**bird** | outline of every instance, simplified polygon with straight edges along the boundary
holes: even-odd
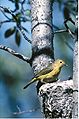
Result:
[[[63,60],[59,59],[56,60],[48,65],[47,67],[43,69],[34,76],[31,81],[30,81],[25,85],[23,89],[26,89],[28,86],[37,81],[40,81],[44,83],[50,83],[54,82],[58,80],[58,76],[60,73],[62,67],[66,65],[66,64]]]

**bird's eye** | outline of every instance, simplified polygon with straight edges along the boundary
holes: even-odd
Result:
[[[62,61],[59,62],[62,63]]]

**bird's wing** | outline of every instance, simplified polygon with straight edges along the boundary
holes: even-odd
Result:
[[[43,69],[34,76],[36,78],[42,75],[44,75],[52,71],[53,70],[51,62],[47,67]]]

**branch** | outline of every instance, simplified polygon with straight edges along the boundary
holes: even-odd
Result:
[[[5,23],[14,22],[12,19],[10,20],[8,20],[0,21],[0,27]]]
[[[10,19],[5,13],[3,10],[3,8],[4,7],[0,6],[0,10],[7,19],[10,20]]]
[[[30,59],[27,57],[26,57],[23,55],[16,52],[10,48],[6,46],[0,45],[0,49],[1,49],[13,55],[22,60],[28,62],[26,63],[30,63]]]
[[[58,33],[67,32],[68,32],[68,31],[64,29],[65,30],[59,30],[54,32],[54,34]]]
[[[58,33],[67,32],[69,32],[67,30],[63,29],[61,30],[54,31],[54,34]],[[64,39],[65,44],[73,51],[73,49],[70,44],[66,41]]]
[[[17,105],[18,112],[15,112],[12,114],[17,115],[18,115],[26,113],[31,113],[36,111],[41,108],[39,107],[38,107],[34,109],[27,110],[21,111],[20,107]]]
[[[0,6],[0,9],[1,11],[7,19],[12,20],[6,16],[5,13],[6,12],[10,14],[11,16],[12,14],[13,19],[14,19],[19,30],[22,34],[25,40],[26,40],[31,44],[32,43],[30,39],[27,38],[26,34],[25,34],[23,29],[19,22],[18,22],[17,18],[10,9],[2,6]]]
[[[30,39],[29,40],[25,34],[23,29],[21,25],[19,23],[17,26],[19,30],[22,34],[25,40],[27,40],[31,45],[32,43],[32,41]]]

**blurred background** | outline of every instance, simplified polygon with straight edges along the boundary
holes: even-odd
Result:
[[[35,118],[39,117],[39,118],[43,117],[43,114],[41,112],[39,100],[38,96],[37,96],[35,84],[33,84],[30,86],[29,86],[27,90],[23,90],[23,88],[25,85],[33,76],[34,75],[32,69],[29,64],[4,51],[0,49],[0,96],[0,118],[5,118],[3,117],[10,118],[16,117],[22,118],[26,117],[27,118]],[[31,46],[29,42],[25,40],[21,32],[22,31],[17,30],[16,24],[14,20],[11,15],[7,13],[6,14],[2,14],[6,12],[4,12],[0,10],[0,44],[7,46],[13,49],[17,52],[22,54],[30,58],[32,53]],[[67,80],[69,76],[72,76],[73,74],[73,57],[74,41],[72,37],[66,32],[62,32],[60,33],[55,33],[54,36],[54,53],[55,59],[60,58],[64,60],[68,65],[68,67],[64,67],[59,77],[59,79],[63,80]],[[29,0],[0,0],[0,6],[4,6],[8,8],[10,8],[20,21],[27,38],[31,39],[31,23],[30,10],[31,8]],[[53,18],[52,23],[53,21],[53,26],[54,32],[60,30],[60,29],[64,29],[66,30],[64,23],[64,20],[70,17],[75,21],[75,17],[76,13],[75,8],[76,10],[76,1],[74,0],[63,0],[65,1],[59,0],[55,0],[53,4]],[[69,22],[68,24],[71,30],[74,30],[74,26]],[[14,114],[14,113],[19,111],[19,109],[21,110],[22,114]],[[11,21],[8,22],[6,21],[7,19]],[[21,17],[21,21],[20,19]]]

